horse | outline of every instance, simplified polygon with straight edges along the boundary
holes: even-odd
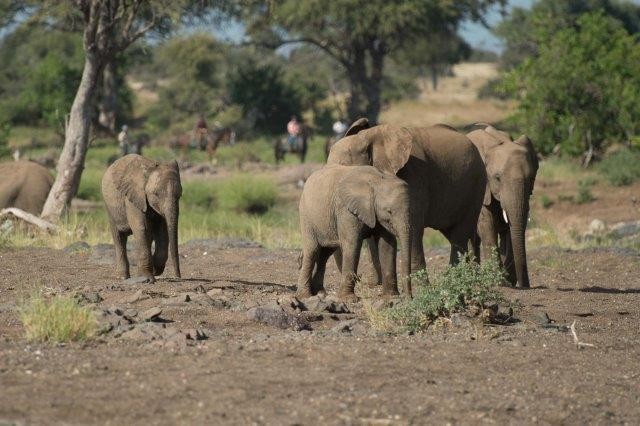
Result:
[[[306,127],[303,127],[300,133],[296,138],[296,141],[293,145],[289,143],[289,137],[287,136],[277,139],[274,144],[274,151],[276,164],[277,164],[284,159],[286,153],[294,153],[298,155],[301,163],[304,163],[308,147],[309,131]]]
[[[176,136],[170,143],[171,149],[177,149],[181,151],[181,157],[185,159],[187,151],[191,148],[196,148],[207,152],[209,162],[213,162],[214,157],[217,149],[220,144],[235,145],[236,133],[231,127],[223,127],[210,130],[207,129],[197,134],[187,133]]]

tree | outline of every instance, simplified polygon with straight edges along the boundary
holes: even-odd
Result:
[[[35,9],[34,14],[55,25],[57,22],[78,25],[82,29],[84,56],[84,63],[81,79],[69,113],[65,131],[65,141],[58,165],[58,172],[50,194],[43,208],[42,216],[56,221],[65,210],[77,192],[88,147],[91,119],[91,106],[96,90],[97,83],[105,65],[121,52],[150,31],[166,32],[191,8],[195,7],[193,2],[182,0],[71,0],[62,1],[48,0],[43,2],[25,2]],[[195,2],[203,4],[207,2]]]
[[[606,141],[628,141],[640,131],[640,45],[635,37],[627,32],[621,22],[600,12],[581,15],[574,26],[558,31],[552,26],[546,30],[548,34],[553,32],[553,36],[540,37],[537,56],[527,59],[506,76],[506,85],[510,92],[520,98],[516,119],[537,144],[538,151],[548,155],[558,143],[561,151],[570,155],[586,153],[585,164],[602,149]],[[541,35],[545,32],[545,24],[541,23],[537,30]]]
[[[514,68],[527,58],[534,56],[538,53],[539,46],[558,31],[568,28],[575,28],[581,15],[590,12],[601,11],[606,15],[619,20],[626,30],[632,34],[640,32],[640,6],[627,0],[618,1],[614,0],[537,0],[530,9],[526,9],[517,7],[513,8],[510,15],[494,28],[493,32],[504,41],[505,45],[501,60],[503,68],[508,70]]]
[[[303,2],[296,0],[271,0],[266,5],[260,1],[251,11],[247,19],[249,23],[248,29],[254,41],[276,47],[286,43],[303,42],[317,46],[337,61],[345,72],[349,83],[348,115],[352,120],[363,115],[376,123],[381,107],[381,93],[385,63],[388,55],[403,46],[409,45],[436,32],[455,33],[461,21],[468,18],[480,19],[489,7],[495,4],[505,5],[506,0],[463,0],[454,2],[447,0],[307,0]]]

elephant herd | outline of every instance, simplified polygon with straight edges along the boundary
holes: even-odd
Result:
[[[327,261],[333,255],[342,275],[339,294],[345,300],[357,300],[354,290],[361,247],[367,239],[376,280],[385,295],[399,295],[396,263],[399,249],[399,275],[405,295],[412,296],[411,273],[426,267],[422,241],[425,227],[439,230],[451,243],[450,262],[454,263],[472,247],[475,259],[484,259],[496,249],[511,284],[529,288],[525,241],[529,203],[538,167],[537,155],[530,140],[524,135],[514,141],[508,134],[486,125],[465,135],[446,125],[426,127],[370,126],[366,119],[359,119],[351,125],[344,137],[332,146],[325,166],[313,173],[305,183],[299,205],[302,246],[297,292],[301,298],[325,292],[323,281]],[[125,279],[130,277],[126,248],[127,236],[133,235],[137,244],[137,278],[150,282],[164,271],[167,260],[171,259],[175,275],[179,277],[178,232],[179,200],[183,191],[177,162],[159,163],[131,153],[114,162],[106,171],[102,181],[102,190],[115,247],[117,276]],[[15,206],[35,214],[39,213],[54,180],[46,169],[34,163],[15,162],[0,165],[0,208]]]

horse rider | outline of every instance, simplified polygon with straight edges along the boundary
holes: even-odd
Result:
[[[293,115],[287,125],[289,151],[294,152],[298,141],[298,138],[301,132],[301,124],[295,115]]]
[[[199,145],[200,147],[204,147],[206,143],[206,139],[208,132],[208,127],[204,115],[201,113],[194,129],[194,139],[195,143]]]
[[[126,156],[129,152],[129,143],[130,137],[128,131],[128,127],[127,125],[123,125],[120,132],[117,137],[119,147],[121,154],[121,156]]]

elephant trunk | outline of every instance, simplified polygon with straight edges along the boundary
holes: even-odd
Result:
[[[166,215],[167,229],[168,233],[169,249],[169,254],[174,270],[176,277],[181,278],[180,266],[179,265],[178,242],[178,226],[179,208],[176,202],[175,208],[172,208]]]
[[[513,199],[503,200],[502,204],[508,218],[509,224],[511,243],[511,249],[513,252],[513,258],[517,280],[517,284],[522,287],[528,288],[530,285],[528,273],[526,254],[525,232],[527,224],[529,208],[528,199],[524,192],[524,188],[519,188],[513,195]]]
[[[405,296],[412,298],[411,267],[411,234],[408,216],[403,223],[399,223],[395,228],[397,230],[396,237],[400,250],[400,258],[401,264],[399,269],[400,275],[400,281],[405,284],[403,286]]]

